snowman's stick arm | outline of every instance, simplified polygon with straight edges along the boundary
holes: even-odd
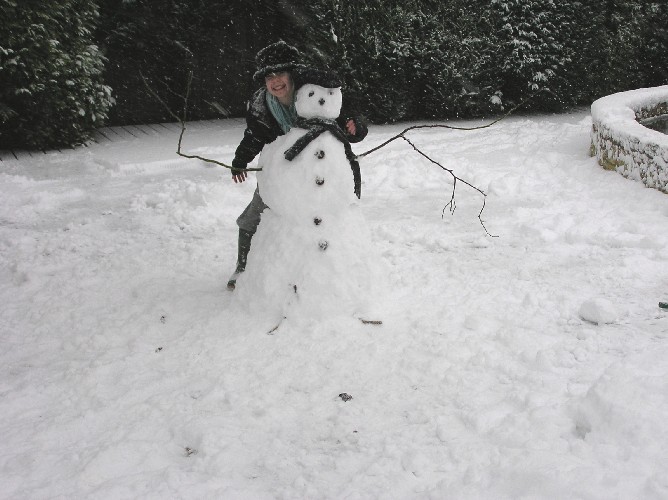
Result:
[[[438,162],[434,160],[420,150],[407,138],[403,137],[403,139],[411,145],[415,151],[435,165],[439,166],[442,170],[446,171],[452,175],[456,179],[472,188],[480,193],[484,196],[487,194],[479,188],[464,180],[460,178],[455,175],[453,170],[443,166]]]
[[[457,130],[476,130],[489,127],[501,120],[505,116],[485,125],[476,127],[458,127],[441,124],[421,125],[417,125],[409,127],[402,131],[401,133],[394,136],[380,145],[356,156],[363,157],[380,149],[397,139],[405,139],[405,134],[412,130],[430,128],[443,128]]]
[[[178,147],[176,152],[179,156],[190,159],[197,159],[208,163],[212,163],[216,165],[221,166],[228,169],[238,171],[261,171],[263,168],[249,168],[239,169],[225,164],[219,161],[197,155],[193,155],[187,154],[181,152],[181,146],[182,138],[186,129],[185,124],[186,123],[182,123],[182,128],[179,137],[178,143]]]
[[[177,116],[165,102],[149,84],[140,70],[140,75],[144,84],[151,95],[164,107],[168,114],[178,121],[181,125],[181,129],[176,152],[179,156],[190,159],[197,159],[205,162],[214,164],[231,170],[242,171],[261,171],[261,168],[252,168],[238,169],[216,160],[196,155],[184,154],[181,150],[183,136],[186,130],[187,108],[193,74],[191,70],[187,82],[186,95],[182,96],[174,92],[168,88],[170,92],[182,98],[184,102],[182,116]]]
[[[458,181],[468,186],[478,192],[483,196],[483,203],[477,218],[488,236],[495,237],[487,229],[482,218],[482,215],[486,206],[486,199],[487,195],[484,191],[465,180],[455,175],[454,171],[445,167],[430,157],[422,151],[410,140],[404,135],[411,130],[430,128],[443,128],[455,130],[478,130],[488,128],[494,125],[509,116],[520,107],[535,97],[539,92],[535,92],[523,100],[503,115],[495,120],[487,124],[475,127],[461,127],[439,124],[415,125],[407,128],[400,133],[392,137],[380,145],[355,157],[358,158],[365,156],[378,150],[398,139],[402,139],[409,143],[414,150],[429,161],[450,174],[453,178],[453,185],[450,200],[444,207],[442,213],[442,217],[447,209],[453,214],[456,209],[456,202],[455,198],[457,185]]]
[[[409,143],[414,150],[429,161],[450,174],[453,178],[453,185],[450,200],[444,207],[442,213],[442,217],[444,214],[446,209],[448,209],[452,215],[456,209],[455,195],[458,181],[468,186],[478,192],[483,196],[483,204],[478,216],[480,223],[487,234],[492,237],[499,237],[490,233],[489,233],[482,219],[482,214],[485,208],[487,195],[484,191],[467,181],[455,175],[454,171],[444,166],[427,155],[415,146],[409,139],[404,136],[400,137]]]
[[[509,116],[522,106],[535,97],[538,93],[534,93],[520,102],[506,113],[492,122],[484,125],[473,127],[461,127],[442,124],[435,124],[415,125],[407,128],[400,133],[394,136],[378,146],[356,156],[359,157],[363,157],[380,149],[394,141],[400,138],[405,139],[405,134],[412,130],[430,128],[444,128],[454,130],[460,130],[467,131],[478,130],[488,128],[496,124]]]

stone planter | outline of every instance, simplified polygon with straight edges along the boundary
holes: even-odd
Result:
[[[598,99],[591,105],[592,125],[591,139],[592,144],[591,152],[604,168],[616,171],[628,178],[641,181],[647,186],[668,193],[668,135],[644,126],[641,122],[651,126],[664,120],[663,115],[668,116],[668,85],[659,87],[629,91],[615,94]]]

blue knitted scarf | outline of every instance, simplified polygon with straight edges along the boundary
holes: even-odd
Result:
[[[267,91],[266,94],[266,102],[270,111],[285,134],[289,131],[297,118],[297,114],[294,102],[289,106],[282,105],[278,99]]]

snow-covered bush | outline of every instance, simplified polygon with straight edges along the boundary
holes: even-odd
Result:
[[[313,59],[339,72],[345,80],[345,104],[367,115],[373,122],[393,122],[403,120],[465,116],[477,116],[501,111],[502,105],[497,95],[501,83],[494,70],[496,55],[492,48],[496,45],[489,38],[493,28],[486,11],[470,8],[458,8],[459,2],[430,3],[421,0],[409,4],[398,0],[371,0],[364,2],[336,2],[318,0],[311,3],[308,11],[318,29],[306,31],[307,44],[304,51],[311,54]]]
[[[566,42],[574,30],[571,21],[571,7],[569,2],[567,7],[551,0],[491,0],[490,7],[497,24],[498,71],[503,78],[503,94],[515,102],[538,90],[546,91],[544,99],[549,95],[557,96],[565,85],[565,79],[574,49]]]
[[[591,109],[593,123],[592,132],[592,155],[597,157],[599,162],[604,168],[617,171],[626,177],[642,181],[645,185],[668,193],[668,135],[642,126],[639,121],[655,116],[668,114],[668,85],[658,87],[622,92],[599,99],[592,104]]]
[[[373,123],[491,115],[508,110],[523,101],[522,111],[548,110],[557,111],[591,102],[597,97],[632,88],[661,85],[666,82],[666,49],[668,42],[668,8],[666,0],[619,0],[600,2],[537,0],[412,0],[370,0],[346,2],[341,0],[290,0],[249,2],[245,0],[173,0],[156,3],[149,0],[96,0],[101,7],[97,42],[108,58],[105,77],[117,100],[108,120],[114,124],[143,123],[171,120],[171,116],[144,86],[140,71],[173,110],[180,110],[190,69],[194,71],[188,108],[190,119],[206,119],[218,115],[244,117],[246,101],[256,88],[254,56],[259,49],[280,39],[299,48],[311,63],[338,71],[344,80],[344,111],[366,115]]]
[[[2,0],[3,21],[0,25],[0,132],[0,148],[42,148],[75,145],[86,141],[93,129],[105,119],[112,103],[111,90],[102,83],[102,77],[104,58],[92,42],[94,25],[98,15],[96,3],[90,0],[65,0],[57,2],[24,2]]]

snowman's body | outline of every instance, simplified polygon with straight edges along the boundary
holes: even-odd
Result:
[[[248,257],[247,269],[239,279],[235,293],[237,298],[260,312],[281,318],[288,317],[298,310],[313,317],[341,314],[364,316],[369,309],[377,282],[376,261],[367,228],[354,191],[353,174],[342,143],[329,132],[323,132],[311,142],[291,161],[286,160],[284,153],[309,131],[293,127],[289,132],[264,148],[260,161],[263,170],[258,174],[259,191],[268,208],[264,211]],[[296,97],[297,113],[303,118],[335,119],[341,110],[341,89],[331,89],[307,84],[300,88]]]

